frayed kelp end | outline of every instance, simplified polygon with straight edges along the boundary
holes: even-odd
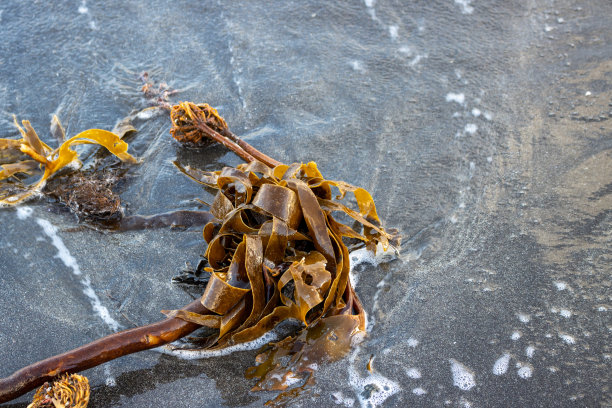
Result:
[[[189,146],[196,147],[207,145],[214,141],[209,132],[206,132],[205,126],[222,135],[229,129],[224,119],[218,114],[217,110],[207,104],[195,104],[191,102],[182,102],[177,105],[173,106],[170,113],[173,126],[170,132],[174,139]]]
[[[33,398],[33,402],[26,408],[86,408],[88,404],[90,395],[90,388],[88,378],[77,374],[64,374],[52,382],[43,384],[37,391]]]

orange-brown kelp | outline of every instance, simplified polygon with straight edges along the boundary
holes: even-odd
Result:
[[[75,374],[64,374],[56,379],[52,382],[43,384],[37,391],[33,398],[33,402],[26,408],[86,408],[88,404],[90,395],[90,389],[89,382],[86,377]]]
[[[70,164],[75,163],[80,165],[77,152],[71,149],[72,146],[83,144],[99,144],[123,161],[137,163],[136,159],[127,152],[128,146],[117,134],[101,129],[91,129],[84,131],[65,141],[62,127],[55,116],[54,121],[61,134],[61,140],[64,140],[58,148],[53,149],[39,139],[37,134],[28,121],[22,121],[23,129],[14,117],[14,123],[21,135],[21,139],[0,139],[0,168],[0,205],[16,205],[26,200],[41,191],[48,179],[61,169]],[[25,186],[17,176],[17,174],[32,175],[40,171],[41,166],[43,169],[42,177],[35,183]]]
[[[350,337],[365,328],[365,315],[349,281],[349,251],[343,239],[359,240],[373,250],[380,242],[385,250],[389,243],[389,236],[381,227],[372,196],[365,190],[340,181],[324,180],[315,163],[282,165],[271,168],[256,161],[211,173],[200,172],[192,169],[181,169],[190,177],[218,191],[210,209],[216,220],[206,225],[203,233],[208,245],[206,253],[211,277],[201,299],[202,303],[210,313],[203,315],[177,310],[163,312],[170,317],[175,317],[219,330],[208,339],[207,348],[221,348],[257,339],[286,319],[295,319],[307,327],[329,327],[328,344],[318,343],[316,347],[327,349],[329,357],[337,357],[347,351]],[[345,213],[362,227],[363,233],[335,220],[333,212]],[[339,202],[349,192],[355,196],[358,209],[354,210]],[[265,374],[263,367],[249,372],[259,376],[263,385]],[[334,336],[334,327],[343,329]],[[272,388],[282,389],[281,381]],[[308,342],[301,342],[302,347],[308,348]]]
[[[350,283],[349,252],[346,241],[359,241],[374,251],[379,244],[386,249],[391,237],[382,227],[371,195],[365,190],[341,181],[325,180],[315,163],[286,165],[270,158],[244,142],[239,143],[227,128],[216,126],[224,120],[204,106],[186,102],[172,108],[173,134],[190,132],[189,139],[208,137],[230,148],[248,162],[233,168],[228,167],[216,172],[206,172],[178,166],[189,177],[218,191],[210,209],[213,220],[204,227],[203,234],[208,246],[206,254],[210,279],[201,298],[179,310],[163,311],[169,318],[159,322],[113,334],[76,349],[31,365],[0,381],[0,402],[8,401],[64,372],[78,372],[124,355],[166,344],[184,336],[203,326],[213,329],[214,334],[207,338],[204,349],[219,349],[260,338],[281,322],[290,319],[300,322],[305,328],[295,336],[271,345],[257,360],[259,365],[248,370],[247,377],[260,379],[254,389],[286,389],[290,380],[310,378],[313,363],[340,358],[348,351],[354,335],[365,330],[365,313]],[[349,192],[354,196],[357,208],[351,208],[341,202]],[[353,220],[353,227],[343,224],[334,217],[335,212]],[[215,118],[211,125],[222,131],[223,135],[208,125],[211,113]]]

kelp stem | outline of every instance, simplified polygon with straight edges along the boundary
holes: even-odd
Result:
[[[228,138],[235,143],[241,147],[244,151],[252,156],[257,160],[273,168],[284,163],[276,160],[261,152],[245,141],[237,136],[227,129],[222,132],[222,135]]]
[[[21,369],[9,376],[0,380],[0,403],[7,402],[24,394],[66,372],[73,373],[97,366],[108,361],[133,353],[157,347],[176,340],[189,334],[201,326],[176,318],[169,318],[155,323],[127,330],[110,335],[70,351],[43,360]],[[188,305],[183,309],[192,312],[202,314],[210,313],[201,303],[199,298]]]

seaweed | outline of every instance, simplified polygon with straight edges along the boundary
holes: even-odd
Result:
[[[33,402],[26,408],[86,408],[88,404],[90,395],[90,388],[88,378],[77,374],[63,374],[51,383],[45,383],[38,389],[33,398]]]
[[[172,134],[180,142],[193,145],[209,139],[224,145],[244,159],[246,163],[210,173],[175,163],[178,169],[193,180],[217,191],[204,220],[203,237],[207,244],[206,254],[207,266],[199,265],[209,276],[202,296],[183,308],[162,311],[168,318],[159,322],[113,334],[73,350],[28,366],[0,381],[0,402],[8,401],[63,373],[74,373],[131,353],[168,344],[202,327],[208,327],[213,332],[198,349],[220,349],[257,339],[285,320],[298,321],[303,328],[293,336],[269,345],[256,359],[257,365],[246,370],[246,377],[258,380],[253,390],[281,390],[277,403],[287,399],[315,380],[312,375],[316,364],[335,360],[347,354],[352,342],[365,332],[365,312],[349,280],[350,262],[348,242],[359,241],[375,252],[380,245],[384,250],[398,245],[397,238],[382,227],[372,196],[366,190],[344,182],[324,179],[315,162],[284,164],[262,153],[230,132],[225,120],[209,105],[183,102],[171,108]],[[122,160],[134,160],[127,152],[127,145],[112,133],[98,130],[84,132],[66,141],[53,153],[37,137],[25,121],[19,148],[46,168],[36,188],[61,167],[76,159],[76,153],[68,148],[71,144],[92,140],[103,145]],[[342,202],[348,193],[353,195],[357,209]],[[337,220],[337,213],[353,221],[351,227]],[[6,149],[16,149],[16,141],[5,142]]]
[[[22,139],[0,139],[0,151],[5,159],[0,166],[0,205],[11,206],[19,204],[32,197],[41,191],[49,179],[60,170],[69,165],[81,166],[77,152],[70,147],[83,144],[97,144],[103,146],[111,153],[123,161],[133,163],[139,163],[131,154],[127,153],[128,145],[116,134],[106,130],[98,129],[92,129],[86,130],[62,142],[58,148],[53,149],[41,141],[29,121],[23,119],[21,128],[14,115],[14,123],[21,135]],[[30,184],[25,184],[17,176],[18,174],[30,176],[42,171],[42,176],[37,182]],[[64,132],[59,121],[55,116],[56,128],[65,140]],[[20,153],[31,158],[22,161]]]

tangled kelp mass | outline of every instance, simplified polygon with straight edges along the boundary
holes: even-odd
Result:
[[[298,321],[303,329],[294,336],[269,345],[257,358],[258,365],[247,370],[246,377],[259,379],[253,390],[282,390],[301,381],[300,388],[311,383],[314,364],[337,359],[345,355],[356,335],[365,331],[365,313],[351,285],[349,248],[364,247],[374,251],[380,246],[386,251],[395,238],[382,228],[372,196],[366,190],[341,181],[325,180],[314,162],[286,165],[272,159],[232,134],[216,111],[208,105],[183,102],[171,109],[172,135],[188,134],[190,140],[212,139],[231,149],[248,162],[235,168],[227,167],[215,172],[205,172],[175,164],[184,174],[218,192],[205,218],[208,222],[202,232],[208,247],[205,254],[208,265],[203,269],[211,274],[202,297],[181,309],[162,311],[169,318],[159,322],[113,334],[78,348],[30,365],[0,380],[0,402],[7,401],[63,373],[80,371],[128,354],[157,347],[175,341],[204,326],[214,331],[196,345],[196,349],[221,349],[258,339],[286,320]],[[45,166],[44,177],[31,189],[33,193],[52,174],[78,157],[69,147],[72,143],[100,143],[122,160],[136,161],[127,151],[127,145],[116,134],[96,129],[84,132],[66,141],[54,152],[42,143],[28,123],[24,122],[23,140],[6,142],[8,152],[17,147]],[[279,402],[298,389],[294,388],[279,395]],[[80,194],[70,195],[68,202],[79,201]],[[354,202],[356,209],[342,203],[344,199]],[[21,196],[11,201],[17,203],[26,198]],[[110,208],[119,204],[110,200]]]
[[[257,161],[232,168],[227,167],[217,172],[202,172],[189,168],[181,169],[193,179],[218,190],[210,209],[216,220],[207,224],[203,232],[208,247],[205,255],[210,266],[205,269],[212,274],[200,302],[211,313],[199,314],[178,310],[163,312],[170,316],[219,330],[207,339],[206,348],[220,348],[250,341],[260,337],[284,320],[294,319],[309,327],[327,327],[325,339],[314,343],[320,358],[337,358],[348,350],[351,336],[365,328],[365,315],[349,281],[349,250],[344,240],[358,240],[374,251],[379,242],[385,250],[389,245],[390,235],[381,227],[372,196],[365,190],[340,181],[325,180],[315,163],[282,165],[271,168]],[[250,375],[260,377],[260,388],[284,389],[283,377],[275,376],[282,381],[275,382],[265,378],[267,373],[279,368],[277,362],[250,371]],[[333,216],[334,211],[346,214],[360,226],[358,231],[338,221]],[[290,341],[293,354],[306,351],[311,343],[299,340],[299,336]],[[354,210],[339,202],[349,192],[353,193],[359,210]],[[286,341],[276,347],[287,349]],[[285,370],[285,376],[291,375],[290,370]],[[333,198],[333,188],[339,191]]]
[[[14,123],[21,135],[22,139],[0,139],[0,168],[0,205],[16,205],[26,200],[41,191],[48,179],[60,170],[70,164],[75,163],[80,166],[77,152],[70,147],[82,144],[96,144],[104,146],[107,150],[120,159],[132,163],[137,163],[136,159],[127,152],[128,146],[119,136],[112,132],[100,129],[90,129],[82,132],[65,141],[57,148],[53,149],[41,141],[28,120],[22,121],[23,129],[14,117]],[[24,184],[17,176],[18,174],[30,176],[39,172],[42,166],[43,170],[42,176],[35,184]],[[56,117],[54,117],[61,134],[60,140],[66,139],[63,130]],[[25,159],[27,155],[31,159]]]
[[[68,375],[64,374],[51,383],[45,383],[38,389],[33,398],[33,402],[27,408],[86,408],[88,404],[90,395],[90,388],[88,378],[77,374]]]

